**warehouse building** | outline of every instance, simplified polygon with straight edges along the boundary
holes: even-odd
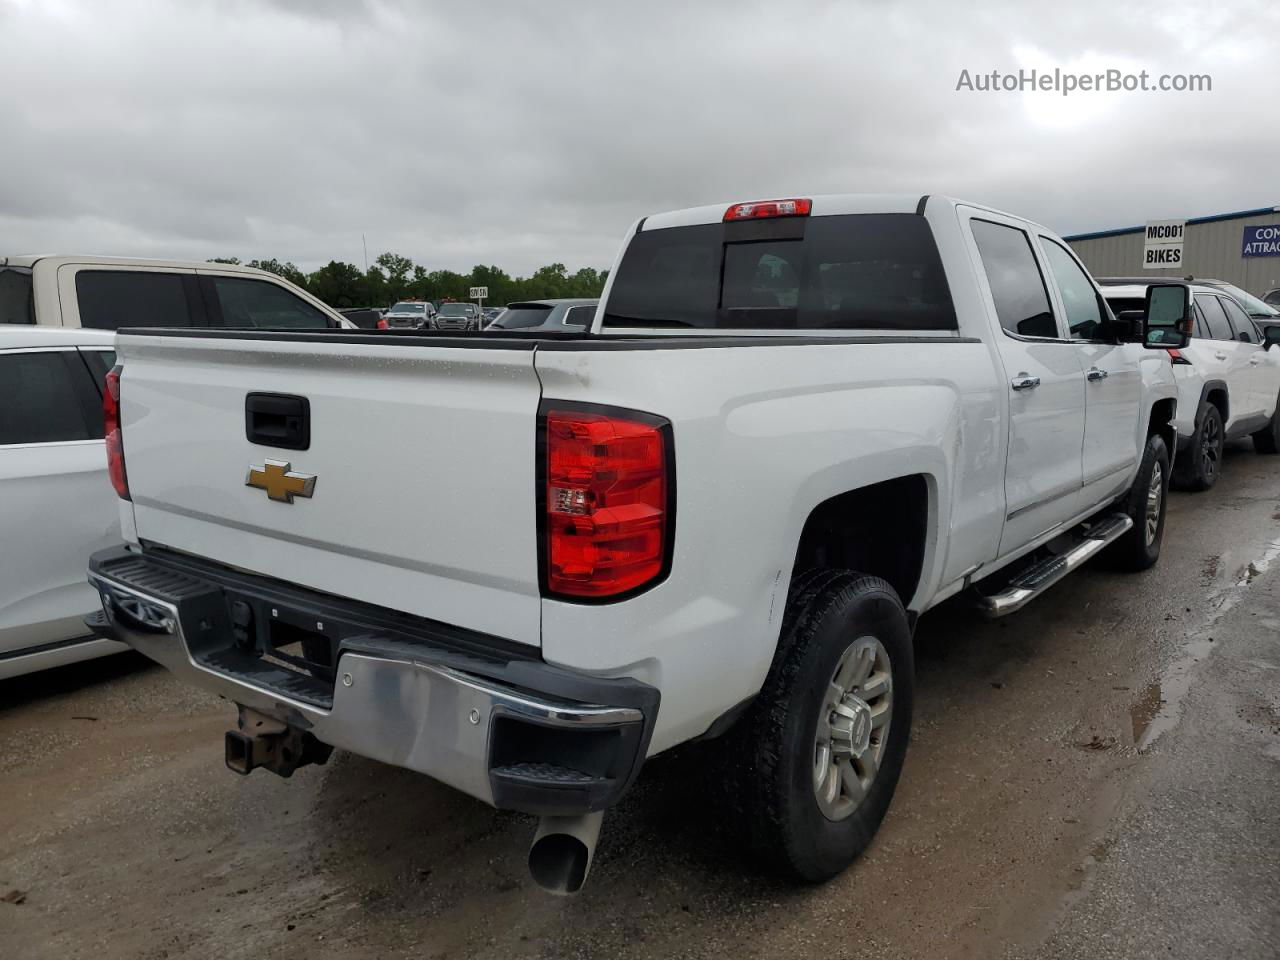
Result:
[[[1178,277],[1193,276],[1228,281],[1259,297],[1280,287],[1280,207],[1269,207],[1191,219],[1156,221],[1143,226],[1134,226],[1075,235],[1065,238],[1095,277],[1122,276]]]

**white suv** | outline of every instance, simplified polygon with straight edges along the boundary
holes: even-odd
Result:
[[[118,502],[107,480],[107,459],[104,447],[102,396],[105,377],[115,361],[113,332],[0,325],[0,545],[0,677],[5,678],[125,649],[122,644],[94,638],[82,618],[100,609],[99,597],[83,576],[84,559],[92,552],[120,543]]]
[[[1216,287],[1192,283],[1195,319],[1194,337],[1186,348],[1170,351],[1179,388],[1176,423],[1179,439],[1174,475],[1180,486],[1192,490],[1207,490],[1217,481],[1221,468],[1224,441],[1251,435],[1257,452],[1268,454],[1280,453],[1280,425],[1276,412],[1280,389],[1280,351],[1274,348],[1275,338],[1267,336],[1268,331],[1280,332],[1275,326],[1261,331],[1233,298]],[[1147,284],[1126,280],[1100,279],[1101,290],[1110,307],[1122,320],[1129,311],[1142,311]]]

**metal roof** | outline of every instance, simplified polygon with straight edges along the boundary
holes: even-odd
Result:
[[[1188,226],[1250,217],[1271,215],[1280,211],[1280,206],[1275,206],[1213,215],[1196,218],[1190,218],[1185,221]],[[1062,237],[1068,242],[1080,241],[1136,233],[1142,233],[1145,229],[1145,225],[1132,226],[1072,235]]]

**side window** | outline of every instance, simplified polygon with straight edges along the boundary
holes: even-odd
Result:
[[[563,325],[585,329],[590,326],[596,312],[596,306],[575,306],[566,311],[563,321]]]
[[[1103,314],[1098,294],[1089,278],[1068,252],[1053,240],[1042,236],[1049,266],[1058,286],[1063,302],[1070,334],[1073,339],[1091,340],[1097,337]]]
[[[1196,297],[1205,323],[1207,338],[1215,340],[1229,341],[1233,339],[1233,335],[1225,313],[1217,297],[1213,296]]]
[[[1225,309],[1229,320],[1234,330],[1237,340],[1256,344],[1260,342],[1257,331],[1251,319],[1235,301],[1227,298],[1220,298],[1220,303]]]
[[[108,350],[93,350],[81,348],[80,354],[88,368],[101,396],[104,386],[106,373],[110,371],[115,364],[116,355],[114,351]]]
[[[223,325],[227,327],[302,328],[324,328],[330,326],[329,318],[322,312],[282,287],[268,281],[214,275],[212,279],[221,308]]]
[[[982,220],[972,220],[971,225],[989,283],[1000,323],[1007,332],[1018,337],[1058,338],[1059,334],[1042,275],[1036,262],[1028,235],[1022,230]]]
[[[76,274],[75,283],[82,327],[113,330],[125,327],[188,327],[192,326],[182,275],[175,273],[83,270]]]
[[[93,432],[100,437],[102,432],[92,430],[86,420],[74,375],[75,367],[80,367],[80,377],[84,379],[82,363],[72,350],[0,354],[0,445],[28,444],[93,439]]]
[[[1205,322],[1199,299],[1193,301],[1193,310],[1195,321],[1195,326],[1192,339],[1207,339],[1207,326]]]
[[[35,324],[35,316],[32,275],[30,269],[11,268],[0,268],[0,324]]]

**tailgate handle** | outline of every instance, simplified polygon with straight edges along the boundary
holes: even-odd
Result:
[[[310,444],[310,415],[308,398],[301,396],[256,392],[246,395],[245,408],[246,436],[249,441],[255,444],[291,450],[307,450]]]

